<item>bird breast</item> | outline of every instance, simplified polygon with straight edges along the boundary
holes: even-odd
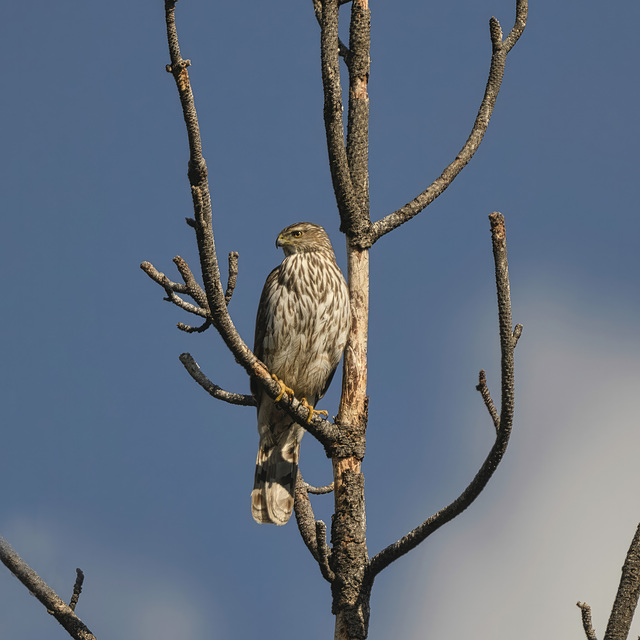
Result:
[[[350,321],[350,311],[347,285],[332,255],[321,252],[291,254],[281,263],[275,285],[265,301],[267,308],[267,320],[263,342],[263,359],[270,371],[285,381],[299,397],[315,398],[322,394],[328,379],[336,368],[346,344]]]

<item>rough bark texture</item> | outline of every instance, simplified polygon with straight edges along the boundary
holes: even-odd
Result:
[[[368,147],[369,100],[367,92],[370,60],[370,14],[367,0],[352,0],[348,51],[343,55],[349,72],[349,93],[346,146],[344,136],[339,61],[341,45],[338,39],[338,0],[322,0],[321,51],[323,83],[325,98],[324,115],[332,179],[341,220],[341,229],[347,237],[348,280],[352,315],[350,335],[344,355],[343,384],[339,411],[336,421],[341,433],[340,441],[332,451],[335,509],[331,533],[332,552],[330,564],[335,577],[332,583],[332,611],[336,617],[335,640],[365,639],[368,631],[370,590],[362,588],[369,560],[366,543],[366,527],[364,485],[361,463],[365,453],[368,399],[367,394],[367,351],[369,296],[369,250],[359,248],[360,239],[370,233],[369,202]]]
[[[367,382],[367,349],[369,293],[369,251],[360,251],[350,246],[348,250],[348,275],[352,309],[352,323],[350,337],[345,352],[342,397],[336,422],[344,436],[339,449],[335,452],[332,459],[334,480],[335,514],[333,519],[331,540],[333,547],[331,567],[336,577],[332,585],[333,604],[331,609],[336,617],[335,638],[341,640],[366,638],[369,618],[369,604],[370,588],[363,589],[364,577],[369,561],[366,543],[366,526],[364,484],[364,477],[361,471],[361,463],[364,456],[368,409]]]
[[[628,636],[634,613],[637,606],[640,593],[640,526],[639,524],[629,549],[622,570],[622,576],[604,637],[605,640],[625,640]]]
[[[631,625],[640,595],[640,524],[639,524],[626,556],[618,589],[606,630],[604,640],[624,640],[628,637]],[[587,640],[597,640],[596,633],[592,625],[591,608],[587,603],[577,601],[577,606],[581,609],[582,615],[583,628]]]
[[[73,603],[73,608],[67,605],[18,554],[5,539],[0,538],[0,558],[5,565],[46,608],[51,615],[60,623],[70,636],[76,640],[96,640],[95,637],[74,611],[79,593],[78,580],[74,589],[74,595],[78,591]]]

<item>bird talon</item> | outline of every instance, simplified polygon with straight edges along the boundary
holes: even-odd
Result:
[[[315,414],[322,414],[325,418],[328,417],[328,410],[315,410],[312,406],[308,404],[306,398],[302,398],[300,401],[303,406],[308,409],[309,413],[306,423],[310,424]]]
[[[281,380],[274,374],[272,374],[272,378],[280,387],[280,391],[279,395],[275,398],[275,402],[280,401],[285,393],[290,396],[294,398],[295,394],[291,388],[287,387],[283,380]]]

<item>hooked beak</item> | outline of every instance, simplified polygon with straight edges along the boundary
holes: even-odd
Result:
[[[282,237],[283,236],[279,235],[276,240],[275,244],[276,248],[279,248],[283,246]]]

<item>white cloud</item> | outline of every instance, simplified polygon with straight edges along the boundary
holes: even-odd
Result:
[[[206,627],[199,611],[194,606],[189,600],[185,592],[167,584],[162,585],[147,585],[147,591],[142,594],[138,594],[138,602],[131,627],[132,631],[131,636],[143,640],[174,640],[178,638],[186,638],[193,639],[206,637]]]
[[[427,543],[431,548],[416,555],[413,566],[406,569],[408,582],[402,596],[406,604],[394,624],[399,638],[437,638],[486,637],[499,639],[551,637],[584,638],[577,601],[586,601],[592,606],[594,622],[599,638],[603,635],[620,576],[620,569],[639,520],[640,453],[640,352],[636,326],[608,313],[566,306],[562,296],[534,301],[520,316],[527,319],[526,331],[518,348],[518,392],[516,426],[508,455],[480,502]],[[640,620],[636,619],[630,638],[640,633]]]

